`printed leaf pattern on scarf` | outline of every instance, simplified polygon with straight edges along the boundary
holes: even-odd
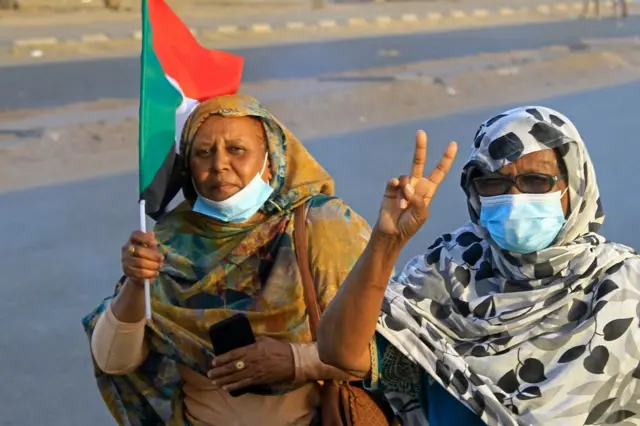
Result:
[[[409,358],[489,425],[544,425],[581,426],[587,424],[640,425],[640,353],[638,349],[640,305],[640,263],[637,253],[628,247],[608,241],[597,233],[604,217],[594,170],[584,143],[574,125],[562,114],[545,107],[523,107],[504,112],[482,124],[474,137],[472,154],[462,172],[462,185],[467,195],[471,221],[454,232],[439,237],[424,254],[413,258],[387,289],[377,332],[390,343],[385,359]],[[567,169],[571,213],[552,246],[539,252],[522,255],[501,251],[479,224],[480,202],[469,181],[475,167],[493,172],[527,154],[551,148],[557,149]],[[416,397],[395,386],[385,386],[388,398],[407,424],[424,424],[425,416],[417,404],[407,411],[407,404]],[[380,375],[389,383],[416,379],[396,377],[393,367],[382,364]]]

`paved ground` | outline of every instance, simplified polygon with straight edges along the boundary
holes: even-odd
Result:
[[[4,219],[0,224],[0,232],[4,237],[0,248],[4,284],[0,288],[0,315],[5,325],[0,354],[4,384],[0,389],[3,406],[0,422],[3,426],[78,425],[112,425],[100,401],[91,378],[88,357],[88,347],[80,325],[80,318],[107,293],[118,276],[119,246],[136,224],[136,177],[128,174],[91,181],[6,194],[0,197],[0,205]],[[496,108],[461,114],[454,114],[432,120],[422,120],[329,139],[310,141],[309,148],[336,178],[339,194],[369,219],[373,221],[384,182],[389,176],[407,171],[410,164],[412,135],[416,128],[424,127],[430,131],[431,153],[439,153],[450,138],[464,141],[461,156],[454,169],[459,170],[468,151],[466,147],[476,127],[483,119],[497,112]],[[637,132],[637,95],[640,91],[640,84],[634,84],[548,100],[544,104],[557,107],[573,118],[581,129],[595,159],[608,220],[604,229],[609,237],[640,247],[636,216],[640,203],[626,188],[637,183],[636,160],[640,155],[640,147],[629,138]],[[463,193],[457,186],[458,178],[455,174],[446,181],[433,206],[432,219],[403,255],[403,262],[413,253],[420,253],[437,234],[451,229],[465,221]]]
[[[271,79],[304,78],[338,73],[350,70],[389,65],[398,65],[414,61],[450,58],[482,52],[487,53],[523,49],[532,49],[552,45],[577,45],[584,39],[593,38],[635,36],[640,34],[640,17],[633,17],[628,19],[623,26],[618,26],[615,20],[586,21],[582,20],[464,30],[429,34],[427,41],[424,34],[418,33],[405,35],[380,37],[267,47],[240,49],[234,51],[246,58],[244,82],[252,82]],[[78,102],[95,101],[106,98],[133,99],[138,95],[139,60],[135,57],[57,62],[38,65],[25,65],[0,68],[0,79],[4,92],[0,99],[0,110],[31,108],[49,108]],[[380,55],[381,51],[396,51],[396,55]]]
[[[409,26],[417,24],[428,25],[444,17],[458,20],[467,17],[481,21],[493,16],[519,16],[534,13],[545,15],[576,15],[582,8],[581,1],[509,0],[448,0],[371,2],[355,4],[334,4],[329,1],[329,6],[319,10],[310,8],[311,0],[286,0],[275,2],[265,2],[251,0],[242,2],[200,1],[170,2],[184,20],[196,34],[234,34],[245,31],[264,34],[274,30],[293,29],[320,29],[328,32],[342,26],[363,28],[369,25],[387,26],[394,21]],[[127,13],[114,13],[95,8],[87,11],[52,14],[0,13],[0,50],[10,50],[27,46],[48,46],[69,42],[98,45],[119,40],[130,40],[139,37],[139,13],[135,11]],[[603,7],[603,16],[610,16],[611,8]],[[631,6],[631,14],[637,8]]]
[[[431,13],[421,16],[414,14],[404,14],[396,16],[378,16],[370,20],[354,17],[342,22],[333,19],[319,20],[308,24],[303,22],[286,22],[284,28],[275,28],[270,25],[257,24],[240,31],[237,27],[220,26],[217,31],[201,30],[193,32],[202,45],[215,49],[230,50],[313,43],[319,44],[337,40],[348,40],[385,37],[415,34],[433,33],[530,24],[573,21],[577,19],[574,9],[568,9],[567,3],[556,3],[555,7],[565,6],[562,11],[540,5],[541,10],[526,8],[516,9],[501,9],[492,13],[483,9],[476,9],[468,11],[452,10],[447,13]],[[0,62],[7,65],[36,64],[74,60],[93,60],[101,58],[117,58],[138,56],[140,51],[140,40],[135,38],[121,39],[111,39],[99,34],[90,35],[89,40],[97,36],[98,41],[90,42],[82,39],[43,45],[41,40],[36,39],[36,44],[15,40],[13,46],[0,47]],[[632,16],[640,14],[640,8],[631,8]],[[625,25],[624,20],[616,20],[615,25],[621,27]]]
[[[1,10],[0,16],[17,16],[36,17],[51,14],[62,15],[66,19],[76,14],[93,14],[93,16],[109,16],[118,15],[119,19],[140,12],[141,0],[119,0],[120,8],[117,12],[107,9],[104,5],[106,0],[19,0],[20,6],[18,10]],[[310,0],[189,0],[164,0],[170,7],[183,13],[212,8],[221,8],[227,10],[236,9],[240,10],[258,7],[269,7],[275,9],[294,6],[310,8],[312,3]],[[334,0],[329,0],[326,4],[333,4]],[[354,1],[346,0],[347,4]]]
[[[379,15],[434,12],[445,12],[453,10],[492,9],[507,7],[514,9],[525,7],[534,8],[544,0],[420,0],[416,1],[370,2],[358,4],[333,4],[329,2],[327,7],[319,10],[311,9],[311,0],[286,0],[266,2],[250,0],[237,2],[207,1],[176,1],[168,3],[189,26],[213,29],[220,25],[246,25],[258,22],[275,23],[290,21],[306,21],[320,19],[344,19],[354,16],[374,18]],[[0,42],[22,37],[32,37],[55,36],[63,38],[76,34],[106,32],[113,35],[128,34],[140,28],[139,11],[115,13],[93,8],[88,10],[64,13],[26,13],[0,12]]]
[[[419,254],[439,235],[458,226],[468,218],[464,202],[464,194],[459,187],[459,172],[470,152],[471,138],[478,125],[493,114],[522,103],[456,114],[450,114],[434,119],[414,121],[372,130],[312,141],[309,149],[337,180],[338,193],[371,222],[375,219],[385,180],[410,168],[413,143],[412,136],[417,128],[425,128],[429,133],[431,166],[450,140],[460,141],[461,149],[452,173],[438,194],[432,209],[432,219],[420,235],[409,244],[398,264],[404,263],[413,254]],[[633,135],[637,133],[635,115],[638,108],[637,94],[640,89],[640,83],[636,82],[610,88],[584,92],[568,96],[537,99],[532,103],[545,105],[562,111],[574,121],[587,144],[594,162],[607,218],[604,228],[604,234],[614,240],[640,248],[640,235],[635,224],[640,201],[637,197],[630,197],[625,187],[638,185],[635,160],[640,154],[640,145],[633,142]]]
[[[518,27],[480,31],[406,36],[282,47],[277,57],[274,50],[252,50],[247,65],[252,77],[246,88],[264,100],[306,143],[308,148],[336,179],[339,194],[370,221],[374,221],[384,182],[391,176],[406,172],[410,166],[414,131],[420,127],[429,131],[431,155],[436,158],[450,139],[460,141],[462,153],[434,202],[431,221],[406,249],[400,262],[421,251],[439,234],[452,229],[467,220],[458,173],[469,152],[470,141],[480,121],[516,103],[537,103],[557,108],[572,118],[581,130],[594,159],[608,219],[603,230],[611,238],[640,248],[640,233],[635,232],[640,202],[628,188],[637,186],[636,160],[640,155],[640,146],[635,141],[640,83],[640,52],[632,39],[621,49],[622,39],[600,50],[592,48],[599,43],[578,44],[582,38],[638,35],[638,21],[632,20],[620,30],[610,21]],[[106,165],[101,177],[0,192],[0,236],[0,267],[4,279],[0,291],[0,318],[5,326],[0,340],[1,426],[82,425],[106,426],[113,424],[97,393],[90,371],[88,346],[79,321],[108,292],[119,275],[119,247],[137,223],[137,180],[134,172],[119,173],[122,157],[110,156],[104,146],[121,145],[128,161],[135,165],[135,121],[128,119],[134,111],[135,86],[118,82],[133,78],[136,72],[134,59],[93,63],[86,62],[0,69],[3,97],[28,108],[60,105],[112,95],[117,100],[52,110],[45,117],[33,112],[0,112],[0,172],[11,168],[33,174],[30,185],[42,184],[65,168],[70,169],[84,158],[101,159]],[[1,146],[7,132],[10,144],[15,136],[7,131],[25,117],[31,117],[16,145]],[[47,133],[46,138],[28,134],[39,130]],[[81,84],[81,89],[67,96],[74,84]],[[24,152],[21,143],[34,148]],[[528,48],[534,51],[504,52]],[[540,50],[546,43],[555,47]],[[96,90],[103,84],[110,90]]]

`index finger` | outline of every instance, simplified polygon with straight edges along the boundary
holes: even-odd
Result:
[[[427,134],[423,130],[419,130],[416,134],[415,147],[411,175],[412,178],[421,178],[423,177],[427,156]]]

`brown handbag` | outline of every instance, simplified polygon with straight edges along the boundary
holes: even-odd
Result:
[[[390,426],[393,415],[391,408],[383,397],[375,398],[373,394],[349,382],[325,381],[321,388],[321,397],[320,422],[322,426]],[[318,303],[316,290],[311,273],[308,255],[308,244],[306,228],[306,203],[294,209],[294,232],[295,250],[303,285],[304,298],[308,314],[312,338],[316,342],[316,334],[321,315],[321,310]]]

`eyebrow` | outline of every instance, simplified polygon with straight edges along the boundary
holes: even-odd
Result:
[[[557,169],[560,173],[561,171],[559,164],[555,161],[545,159],[537,162],[531,167],[535,167],[540,168],[541,166],[545,166],[549,171],[550,174],[551,172],[552,174],[551,169]],[[524,171],[520,173],[529,173],[536,172],[540,173],[539,171],[535,170],[527,170],[529,171]]]
[[[192,144],[193,149],[194,148],[198,147],[199,148],[208,147],[214,144],[213,143],[213,142],[208,139],[202,138],[199,139],[195,138]]]
[[[538,169],[526,169],[518,172],[516,175],[532,173],[541,173],[545,174],[546,173],[553,174],[553,171],[541,171]],[[555,162],[547,161],[541,161],[535,164],[534,166],[546,165],[549,166],[558,167],[558,173],[562,175],[562,171]],[[509,176],[511,175],[506,175],[502,173],[498,170],[493,172],[489,172],[485,171],[482,177],[492,177]]]
[[[235,138],[225,139],[225,142],[230,143],[245,143],[246,141],[245,139],[241,137],[239,137]]]
[[[214,142],[209,138],[205,137],[201,137],[199,138],[195,138],[193,144],[199,143],[200,144],[211,144]],[[234,137],[232,138],[225,138],[225,142],[242,142],[246,141],[246,138],[240,137]]]
[[[548,159],[543,159],[545,160],[538,161],[537,164],[552,165],[557,165],[557,161]]]

